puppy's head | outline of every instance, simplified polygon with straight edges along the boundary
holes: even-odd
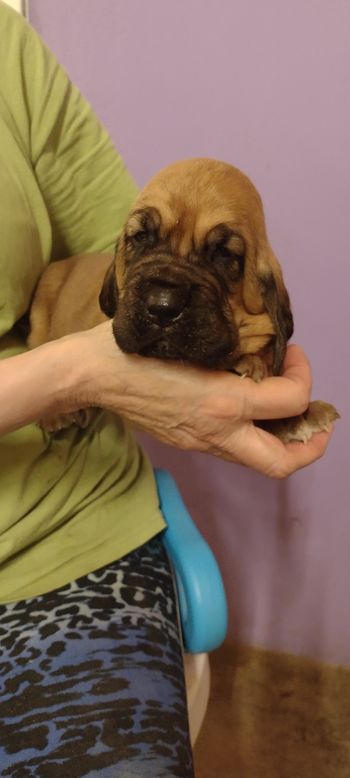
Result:
[[[101,309],[113,319],[113,331],[118,344],[125,352],[184,361],[207,367],[231,369],[244,354],[262,354],[275,374],[280,371],[287,340],[292,333],[292,318],[280,268],[268,243],[261,200],[255,188],[246,176],[237,169],[227,164],[207,159],[194,159],[173,164],[158,173],[140,194],[124,228],[114,264],[107,273],[100,297]]]

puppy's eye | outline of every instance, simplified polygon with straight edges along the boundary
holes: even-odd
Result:
[[[228,266],[237,271],[240,271],[243,267],[243,263],[244,257],[242,252],[242,254],[232,248],[230,248],[224,243],[220,243],[213,247],[211,254],[211,260],[220,263],[220,262]]]
[[[233,254],[230,250],[225,244],[218,244],[213,248],[212,253],[212,259],[215,260],[221,260],[219,259],[228,260],[235,258]]]
[[[150,207],[133,212],[128,219],[125,229],[125,234],[126,246],[129,258],[140,257],[146,252],[154,248],[157,243],[159,238],[160,216],[156,208]]]
[[[127,242],[131,250],[141,252],[154,248],[157,242],[157,232],[154,230],[138,230],[132,234],[127,237]]]
[[[134,234],[130,236],[129,236],[132,241],[136,243],[140,244],[146,241],[150,234],[143,230],[140,230]]]

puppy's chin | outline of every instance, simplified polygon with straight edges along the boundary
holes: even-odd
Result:
[[[225,365],[232,362],[231,351],[229,347],[225,349],[223,348],[217,349],[211,352],[201,350],[200,347],[185,351],[174,344],[169,343],[167,340],[160,339],[154,343],[140,348],[138,352],[140,356],[152,357],[165,360],[178,361],[209,369],[225,369]]]
[[[209,369],[229,369],[237,358],[237,348],[231,333],[223,331],[215,338],[214,332],[208,332],[208,337],[199,338],[191,336],[191,331],[184,327],[182,332],[180,327],[168,327],[164,329],[152,327],[137,333],[125,327],[125,323],[118,324],[118,318],[114,318],[113,323],[113,334],[118,345],[123,352],[133,354],[165,360],[178,361]]]

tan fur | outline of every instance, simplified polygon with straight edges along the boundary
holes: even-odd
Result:
[[[264,312],[264,305],[258,284],[257,273],[263,274],[271,270],[276,276],[276,281],[279,287],[283,285],[282,274],[269,246],[267,238],[262,203],[259,194],[249,179],[238,169],[225,163],[204,158],[177,162],[167,167],[151,179],[137,199],[133,211],[148,207],[156,208],[161,215],[161,225],[160,234],[164,238],[170,235],[172,249],[180,257],[186,257],[193,250],[199,250],[206,236],[215,225],[224,223],[243,236],[247,246],[245,283],[243,297],[248,312],[255,314]],[[118,287],[122,288],[124,247],[123,240],[120,245],[119,258]]]
[[[98,298],[105,274],[113,259],[112,254],[95,254],[77,256],[52,263],[45,270],[38,285],[32,305],[30,315],[31,329],[27,344],[32,348],[36,347],[47,341],[54,340],[71,333],[86,330],[108,319],[100,309]]]
[[[245,278],[240,300],[234,300],[233,317],[242,329],[242,353],[252,353],[264,347],[274,333],[274,327],[265,311],[256,273],[263,274],[271,269],[282,294],[284,290],[281,270],[268,244],[261,199],[253,184],[240,170],[224,163],[206,159],[194,159],[174,163],[158,173],[146,186],[137,199],[127,222],[126,231],[137,227],[137,212],[144,207],[156,208],[161,215],[160,233],[163,238],[170,237],[171,248],[178,257],[185,257],[201,247],[207,235],[216,225],[224,223],[243,236],[247,249]],[[31,332],[29,343],[32,348],[47,339],[53,339],[69,332],[86,329],[105,319],[103,314],[98,315],[98,296],[105,273],[112,260],[112,256],[90,255],[66,259],[48,266],[39,284],[31,312]],[[119,293],[122,298],[125,274],[125,239],[122,235],[117,256],[116,277]],[[46,312],[53,309],[53,325],[46,318]]]
[[[31,330],[28,344],[33,348],[48,340],[53,340],[69,333],[90,328],[106,319],[99,306],[99,294],[105,278],[115,280],[120,301],[124,298],[127,243],[128,239],[142,229],[142,209],[152,209],[160,237],[170,248],[170,255],[180,262],[198,263],[201,250],[213,231],[221,225],[226,225],[234,233],[228,241],[234,251],[244,247],[244,275],[235,285],[229,304],[233,321],[239,333],[239,345],[230,355],[231,363],[223,366],[258,381],[280,368],[292,322],[287,291],[285,287],[281,269],[268,241],[261,198],[251,181],[239,170],[225,163],[207,159],[194,159],[174,163],[158,173],[141,192],[128,219],[119,244],[115,265],[111,266],[112,256],[99,254],[70,258],[51,264],[45,271],[38,285],[31,309]],[[331,420],[337,417],[336,411],[330,413],[328,405],[322,412],[322,402],[312,414],[312,422],[309,426],[309,438],[315,430],[327,428]],[[301,416],[301,440],[307,439],[307,424]],[[298,437],[298,425],[293,419],[292,440]],[[283,439],[288,440],[288,423],[283,424]],[[275,422],[275,432],[282,437],[282,433]],[[219,284],[213,276],[211,285]]]

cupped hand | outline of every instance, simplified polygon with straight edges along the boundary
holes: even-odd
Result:
[[[284,444],[276,437],[254,425],[254,421],[290,417],[302,413],[309,405],[312,383],[311,370],[305,354],[299,346],[290,345],[287,350],[282,377],[269,377],[259,384],[226,372],[209,371],[182,364],[124,354],[118,348],[113,337],[110,321],[81,334],[85,363],[88,367],[88,377],[85,383],[84,404],[97,405],[121,415],[131,423],[162,441],[178,448],[209,453],[227,460],[245,465],[274,478],[282,478],[312,463],[324,454],[330,438],[330,432],[315,434],[307,444],[297,442]]]

